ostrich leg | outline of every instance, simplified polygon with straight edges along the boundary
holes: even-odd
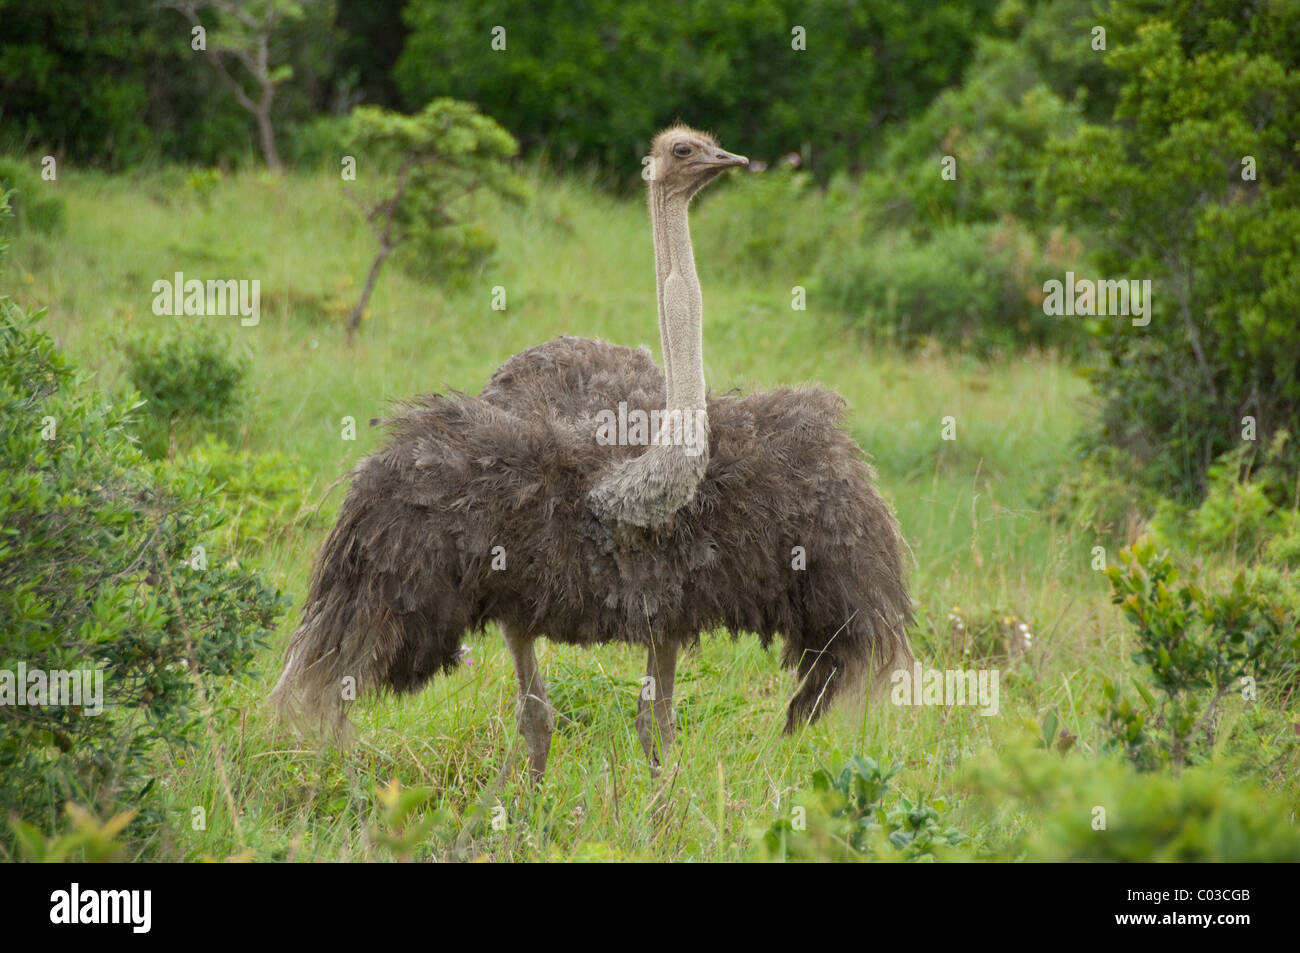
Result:
[[[661,754],[667,751],[674,738],[674,718],[672,706],[673,691],[678,650],[676,644],[662,645],[651,644],[648,652],[647,671],[638,700],[638,711],[635,724],[649,763],[652,777],[660,775],[662,761]]]
[[[520,691],[516,722],[527,746],[530,772],[533,783],[540,783],[544,776],[554,728],[554,718],[546,697],[544,682],[534,653],[533,638],[522,635],[503,624],[501,628],[514,661]]]

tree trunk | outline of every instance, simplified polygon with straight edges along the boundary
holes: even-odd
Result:
[[[278,156],[270,113],[271,106],[270,97],[265,97],[256,112],[256,117],[261,147],[268,169],[277,174],[283,174],[283,166]]]
[[[360,299],[349,317],[347,327],[347,342],[349,347],[353,344],[355,333],[374,287],[380,270],[385,260],[391,252],[392,248],[384,244],[372,265]]]

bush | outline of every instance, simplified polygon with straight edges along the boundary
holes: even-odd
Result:
[[[960,224],[937,230],[931,239],[918,241],[901,234],[862,245],[844,244],[828,253],[820,264],[818,287],[830,306],[845,312],[853,325],[883,339],[909,344],[933,337],[984,352],[1000,349],[1020,350],[1057,344],[1071,348],[1081,340],[1081,328],[1066,318],[1044,315],[1042,286],[1046,278],[1063,272],[1063,252],[1053,244],[1043,247],[1024,229],[1009,222],[1000,224]]]
[[[820,255],[836,230],[837,220],[850,213],[847,191],[842,179],[828,192],[816,188],[812,176],[783,162],[765,172],[732,176],[697,201],[707,206],[707,213],[699,214],[691,224],[701,248],[707,248],[710,268],[719,264],[739,274],[768,274],[775,269],[789,276],[791,285],[809,278]]]
[[[1295,161],[1294,132],[1284,118],[1300,113],[1300,47],[1277,43],[1276,35],[1293,35],[1300,21],[1294,8],[1274,7],[1250,17],[1228,17],[1214,6],[1167,0],[1150,8],[1115,4],[1101,21],[1125,41],[1105,55],[1124,83],[1110,125],[1086,124],[1049,144],[1040,180],[1043,195],[1078,228],[1092,231],[1101,275],[1152,281],[1150,324],[1136,328],[1126,316],[1094,323],[1104,355],[1094,379],[1104,410],[1094,440],[1134,456],[1142,483],[1189,503],[1206,493],[1208,472],[1215,459],[1239,444],[1243,429],[1254,425],[1261,440],[1300,426],[1300,284],[1293,279],[1300,265],[1300,168]],[[1300,466],[1300,448],[1287,447],[1290,467]]]
[[[1125,567],[1108,569],[1113,598],[1135,629],[1138,645],[1132,660],[1144,669],[1134,684],[1141,700],[1136,705],[1113,683],[1106,681],[1101,711],[1113,744],[1144,770],[1171,763],[1175,768],[1201,759],[1214,743],[1216,706],[1231,691],[1241,691],[1249,698],[1269,688],[1293,691],[1300,669],[1300,578],[1284,577],[1271,567],[1262,573],[1239,572],[1224,592],[1207,592],[1195,584],[1177,585],[1179,574],[1167,553],[1158,554],[1149,538],[1120,553]]]
[[[1281,430],[1261,453],[1252,442],[1221,455],[1207,471],[1207,495],[1197,506],[1188,506],[1169,499],[1161,502],[1151,523],[1150,534],[1163,545],[1176,545],[1203,553],[1215,553],[1248,563],[1262,560],[1291,569],[1300,569],[1300,512],[1295,503],[1296,473],[1287,470],[1289,432]]]
[[[337,174],[343,156],[349,153],[347,144],[350,128],[350,122],[347,116],[318,116],[292,127],[285,138],[284,157],[286,163],[299,167],[313,170],[325,166]]]
[[[155,819],[150,755],[157,742],[184,743],[196,728],[197,680],[202,680],[210,697],[219,691],[221,677],[241,673],[270,632],[282,607],[280,597],[255,574],[227,564],[192,569],[191,554],[221,530],[225,514],[210,499],[220,488],[198,471],[181,471],[142,458],[132,435],[132,402],[113,402],[87,388],[29,314],[0,298],[0,409],[6,422],[0,456],[0,672],[96,671],[102,674],[102,714],[84,696],[81,705],[0,704],[0,803],[38,831],[55,832],[63,803],[74,801],[105,817],[124,805]],[[22,828],[24,842],[32,843],[33,829]]]
[[[1300,833],[1290,819],[1291,809],[1284,798],[1224,772],[1201,767],[1189,769],[1176,778],[1165,774],[1140,773],[1117,759],[1064,756],[1026,745],[1003,750],[997,758],[975,758],[965,775],[990,813],[1020,816],[1021,831],[1004,849],[1021,860],[1061,862],[1248,862],[1300,860]]]
[[[941,92],[925,111],[902,127],[891,139],[882,161],[887,174],[869,177],[870,203],[886,213],[886,221],[924,233],[955,223],[992,222],[1009,215],[1026,222],[1037,220],[1036,180],[1045,145],[1052,137],[1067,135],[1079,121],[1079,110],[1049,89],[1026,51],[1014,42],[985,38],[962,86]],[[945,156],[954,159],[953,179],[941,176]]]
[[[213,506],[221,508],[224,518],[214,537],[220,551],[232,553],[266,544],[294,520],[300,512],[307,478],[306,468],[282,453],[255,453],[235,450],[208,434],[205,440],[175,460],[173,469],[217,490],[208,497]]]
[[[230,433],[242,400],[239,390],[247,372],[248,362],[244,356],[235,354],[227,341],[217,332],[201,324],[176,325],[166,336],[139,335],[123,342],[129,382],[145,400],[140,439],[146,453],[155,459],[170,455],[176,445],[186,443],[203,432]]]
[[[1040,489],[1040,503],[1053,519],[1064,522],[1069,530],[1109,543],[1127,544],[1136,538],[1145,522],[1159,506],[1160,496],[1139,481],[1131,458],[1118,448],[1102,445],[1077,447],[1074,463],[1063,470],[1055,481]]]
[[[837,772],[820,768],[812,775],[812,790],[806,804],[795,804],[790,817],[774,821],[757,841],[755,850],[764,860],[829,861],[880,860],[933,861],[938,853],[962,843],[966,837],[954,828],[941,824],[940,815],[947,809],[943,801],[927,802],[889,793],[890,781],[900,767],[879,763],[869,756],[855,756]]]
[[[56,233],[63,230],[65,207],[63,199],[56,194],[53,183],[43,181],[38,173],[31,169],[26,162],[15,158],[0,156],[0,192],[11,192],[9,202],[13,215],[3,217],[3,225],[17,233],[29,229],[41,233]]]

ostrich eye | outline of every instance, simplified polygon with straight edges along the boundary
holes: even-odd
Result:
[[[690,155],[692,150],[688,144],[682,143],[678,143],[673,148],[673,154],[680,158],[684,158]]]

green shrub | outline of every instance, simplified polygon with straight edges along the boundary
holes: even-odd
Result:
[[[1150,324],[1134,327],[1127,316],[1093,322],[1103,354],[1093,381],[1104,405],[1094,442],[1112,445],[1135,458],[1141,482],[1185,503],[1205,494],[1209,469],[1217,458],[1238,445],[1249,416],[1263,441],[1279,430],[1300,428],[1300,284],[1294,277],[1300,265],[1300,167],[1296,165],[1294,127],[1285,118],[1300,114],[1300,45],[1277,43],[1276,36],[1293,36],[1300,21],[1294,7],[1278,4],[1249,17],[1227,16],[1228,7],[1169,0],[1147,6],[1116,4],[1100,17],[1117,43],[1104,57],[1124,83],[1110,125],[1086,124],[1048,144],[1040,180],[1041,193],[1074,228],[1091,234],[1100,276],[1152,281]],[[1300,464],[1300,446],[1285,450],[1291,468]]]
[[[317,169],[323,166],[336,173],[340,170],[343,156],[349,154],[348,139],[350,131],[350,119],[345,116],[322,115],[314,117],[291,128],[288,132],[284,147],[284,158],[287,163],[306,169]]]
[[[496,248],[494,240],[481,228],[463,220],[471,197],[476,192],[511,201],[522,201],[530,193],[527,184],[513,172],[510,162],[519,147],[511,135],[472,104],[441,98],[431,101],[417,114],[410,117],[376,107],[361,106],[352,113],[348,144],[351,153],[365,156],[372,170],[362,178],[365,186],[345,192],[365,217],[379,244],[360,298],[349,317],[347,327],[349,342],[359,325],[384,262],[395,250],[404,266],[417,274],[461,280]]]
[[[917,112],[941,89],[958,81],[979,30],[990,22],[995,0],[917,4],[894,0],[862,4],[809,4],[793,0],[690,0],[672,5],[670,14],[655,0],[592,0],[578,17],[565,0],[534,0],[525,14],[513,0],[412,0],[402,14],[411,29],[393,76],[409,108],[440,95],[474,102],[509,128],[527,148],[543,147],[558,160],[600,164],[608,169],[634,171],[653,131],[679,119],[712,126],[725,147],[768,160],[810,144],[818,171],[859,166],[885,123]],[[806,29],[807,50],[792,49],[794,25]],[[505,50],[493,49],[494,27],[505,25]],[[640,181],[626,173],[622,180],[631,188]]]
[[[256,453],[235,450],[208,434],[205,440],[174,460],[174,470],[217,489],[209,498],[210,503],[221,508],[225,517],[214,538],[220,551],[234,553],[267,543],[293,521],[301,510],[308,472],[301,464],[282,453]]]
[[[112,401],[88,388],[31,317],[7,299],[0,299],[0,417],[4,422],[0,466],[0,673],[96,670],[102,674],[102,714],[84,697],[81,705],[0,704],[0,805],[40,831],[54,832],[63,803],[73,800],[103,817],[125,806],[142,811],[141,821],[156,820],[150,755],[157,742],[184,743],[199,725],[196,679],[202,679],[211,698],[220,690],[220,679],[246,669],[282,609],[281,598],[256,575],[230,564],[193,568],[192,553],[220,532],[225,514],[209,500],[220,488],[201,473],[146,461],[133,440],[132,403]]]
[[[1300,860],[1300,832],[1291,819],[1291,808],[1284,798],[1220,769],[1190,768],[1177,777],[1158,773],[1140,773],[1119,759],[1062,755],[1025,744],[1006,748],[995,757],[972,758],[964,777],[976,791],[978,804],[991,815],[1017,820],[1020,831],[1002,849],[1021,860],[1058,862],[1247,862]]]
[[[0,156],[0,192],[11,192],[9,202],[13,216],[5,216],[3,223],[6,228],[19,232],[29,229],[39,233],[57,233],[64,227],[65,201],[56,193],[54,183],[44,181],[28,162],[8,156]]]
[[[925,111],[897,130],[881,160],[886,174],[867,177],[869,202],[884,212],[886,222],[923,234],[953,223],[993,222],[1009,215],[1028,222],[1037,220],[1036,180],[1047,140],[1068,134],[1078,122],[1078,109],[1050,90],[1026,50],[1011,41],[984,38],[963,85],[940,93]],[[951,177],[942,176],[944,157],[954,159]]]
[[[1206,497],[1193,507],[1170,499],[1161,501],[1149,528],[1154,538],[1165,545],[1175,545],[1207,554],[1222,554],[1247,563],[1262,560],[1292,569],[1300,569],[1300,516],[1295,497],[1298,475],[1287,468],[1289,432],[1279,429],[1268,447],[1260,451],[1250,442],[1220,456],[1208,470]]]
[[[757,840],[754,852],[762,859],[786,861],[828,861],[881,860],[930,861],[966,840],[961,832],[942,823],[939,816],[947,809],[943,801],[914,800],[889,792],[890,782],[901,766],[882,765],[868,756],[854,756],[838,772],[819,768],[812,776],[811,792],[790,810],[790,816],[774,821]]]
[[[131,384],[145,400],[140,439],[145,452],[154,459],[168,456],[178,443],[182,445],[201,433],[229,434],[233,428],[242,400],[240,389],[248,368],[247,358],[234,352],[227,340],[214,330],[201,323],[178,325],[169,333],[161,337],[143,334],[126,340],[122,345],[127,361],[127,375]]]
[[[1154,491],[1139,480],[1130,457],[1118,448],[1101,445],[1079,447],[1075,454],[1075,462],[1063,468],[1054,481],[1040,489],[1040,504],[1053,519],[1064,523],[1069,531],[1081,533],[1097,542],[1124,545],[1136,538],[1145,522],[1160,505],[1161,499]]]
[[[1207,592],[1195,584],[1178,585],[1179,574],[1167,552],[1157,553],[1154,543],[1148,538],[1121,552],[1122,566],[1107,570],[1113,601],[1119,604],[1138,636],[1133,661],[1142,667],[1134,686],[1141,700],[1135,703],[1109,679],[1104,686],[1105,700],[1100,709],[1112,743],[1144,770],[1171,763],[1175,768],[1202,759],[1214,744],[1216,706],[1232,690],[1251,696],[1269,688],[1294,690],[1300,668],[1300,580],[1270,568],[1263,572],[1239,572],[1224,592]]]
[[[721,266],[739,274],[767,274],[775,270],[788,276],[791,286],[810,277],[822,250],[837,230],[838,220],[849,214],[852,204],[845,181],[839,178],[828,191],[817,188],[811,175],[783,162],[765,172],[735,175],[699,200],[708,210],[695,216],[692,223],[700,248],[707,248],[709,267]]]
[[[864,245],[844,244],[828,253],[820,264],[818,289],[831,306],[847,314],[852,324],[879,338],[909,344],[931,337],[984,352],[1000,349],[1022,350],[1029,347],[1075,346],[1081,338],[1081,328],[1073,319],[1045,315],[1042,306],[1044,280],[1064,270],[1053,245],[1043,246],[1025,229],[1010,222],[998,224],[960,224],[938,229],[930,239],[917,241],[899,233]]]

